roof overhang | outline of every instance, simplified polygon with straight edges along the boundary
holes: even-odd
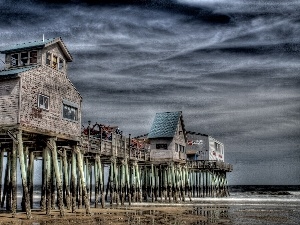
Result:
[[[19,44],[11,46],[9,46],[0,50],[0,53],[3,54],[16,53],[14,52],[26,51],[34,49],[41,49],[49,46],[56,43],[59,45],[63,52],[68,62],[71,62],[73,59],[71,55],[61,38],[62,37],[57,37],[59,38],[55,38],[38,41],[31,42]]]

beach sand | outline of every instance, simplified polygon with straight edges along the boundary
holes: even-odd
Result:
[[[131,206],[116,206],[110,207],[108,204],[106,208],[91,208],[91,215],[86,215],[84,209],[77,209],[76,213],[73,213],[69,210],[65,210],[65,215],[62,219],[59,215],[59,210],[52,210],[51,216],[47,216],[44,211],[36,210],[32,210],[33,219],[27,220],[25,212],[18,212],[13,219],[12,214],[4,212],[0,212],[0,225],[80,225],[112,224],[117,225],[151,225],[155,224],[182,225],[209,225],[220,224],[224,225],[239,224],[257,224],[299,224],[300,218],[300,205],[270,203],[266,204],[254,203],[239,203],[203,202],[205,203],[181,204],[157,204],[149,203],[140,204],[136,203]]]

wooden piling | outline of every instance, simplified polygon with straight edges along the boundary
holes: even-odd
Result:
[[[7,168],[5,178],[5,193],[6,207],[6,211],[11,211],[11,177],[10,173],[11,169],[11,152],[7,152]]]
[[[17,144],[14,140],[13,144],[11,158],[11,185],[12,201],[11,205],[12,217],[15,217],[16,212],[17,208],[17,169],[16,171],[17,163]]]
[[[30,200],[30,205],[32,209],[33,207],[33,185],[34,169],[34,153],[31,151],[29,154],[29,159],[27,169],[27,179],[29,192]]]
[[[42,156],[42,184],[41,197],[40,208],[41,206],[41,211],[45,211],[46,209],[46,194],[47,178],[46,180],[47,174],[47,154],[45,149],[43,149]]]
[[[52,153],[52,162],[55,174],[57,190],[58,194],[58,201],[60,213],[60,216],[64,216],[64,208],[63,201],[62,186],[61,175],[58,163],[57,153],[56,140],[53,138],[51,138],[47,143],[48,149],[49,147]]]
[[[52,202],[52,170],[51,161],[52,163],[51,155],[51,151],[49,148],[45,148],[44,150],[46,154],[46,213],[47,215],[51,215],[51,211],[52,205],[51,200]]]
[[[89,197],[87,193],[85,180],[83,168],[83,161],[82,156],[80,150],[78,146],[76,146],[77,160],[79,172],[81,180],[81,184],[82,188],[84,201],[86,210],[86,214],[90,215],[90,210]]]
[[[100,160],[100,156],[97,154],[95,157],[94,170],[95,190],[94,188],[95,194],[95,201],[94,199],[95,208],[98,208],[99,200],[99,174],[100,174],[98,170],[98,161]]]
[[[72,199],[71,204],[73,214],[75,211],[76,213],[76,202],[77,186],[77,178],[76,167],[77,169],[76,162],[76,155],[75,151],[72,151],[71,168],[71,187]]]
[[[63,165],[64,181],[65,191],[66,195],[65,193],[66,203],[67,209],[69,210],[71,206],[70,201],[70,193],[69,176],[69,171],[68,164],[69,166],[67,159],[67,151],[66,148],[63,152]]]
[[[21,174],[22,183],[25,202],[25,206],[26,214],[27,218],[30,219],[32,218],[31,211],[30,203],[29,192],[27,182],[27,176],[26,171],[24,154],[23,147],[22,135],[22,131],[19,131],[17,135],[18,145],[18,151],[19,159]]]
[[[0,149],[0,202],[2,198],[2,180],[3,166],[4,151],[4,149]]]

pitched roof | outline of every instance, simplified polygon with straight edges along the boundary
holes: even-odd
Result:
[[[30,67],[17,68],[8,70],[4,70],[0,71],[0,79],[4,79],[17,77],[19,73],[21,73],[32,69],[38,67],[36,66],[28,66]]]
[[[182,112],[178,111],[176,112],[170,112],[156,113],[156,115],[149,134],[148,133],[148,138],[166,138],[170,137],[170,138],[174,137],[177,127],[179,121],[182,115]]]
[[[24,43],[8,46],[7,47],[0,50],[0,53],[3,54],[17,52],[24,50],[36,49],[40,49],[46,47],[55,43],[58,43],[65,55],[67,59],[67,61],[72,61],[72,57],[65,45],[60,37],[56,38],[54,38],[43,40]]]

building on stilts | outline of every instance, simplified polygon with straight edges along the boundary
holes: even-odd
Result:
[[[186,131],[183,118],[182,112],[165,112],[156,114],[149,133],[138,137],[125,136],[119,128],[98,123],[82,128],[81,116],[82,97],[68,78],[67,71],[68,63],[72,62],[72,57],[61,38],[54,38],[29,43],[25,43],[8,47],[0,51],[5,57],[6,68],[0,72],[0,204],[14,216],[19,206],[30,219],[33,206],[34,169],[36,160],[42,162],[40,171],[42,179],[40,202],[40,209],[50,216],[52,208],[57,208],[62,217],[67,209],[74,213],[77,209],[85,207],[86,213],[90,214],[90,205],[105,207],[106,203],[121,205],[144,201],[175,202],[190,200],[195,197],[220,197],[228,195],[226,172],[232,171],[232,165],[224,162],[224,145],[210,136]],[[21,202],[17,202],[17,177],[21,177],[23,196]],[[20,176],[17,172],[18,163],[20,167]]]

